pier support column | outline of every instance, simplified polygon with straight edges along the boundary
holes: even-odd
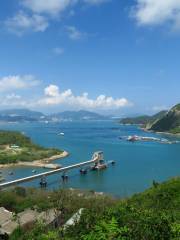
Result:
[[[80,170],[80,174],[84,175],[87,174],[87,169],[85,168],[83,169],[82,167]]]
[[[64,172],[62,176],[61,175],[63,182],[68,181],[68,175]]]
[[[42,187],[46,187],[47,185],[46,176],[42,176],[40,182],[40,186]]]

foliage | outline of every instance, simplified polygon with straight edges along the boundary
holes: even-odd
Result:
[[[161,119],[166,113],[166,111],[162,111],[156,114],[151,116],[145,115],[140,116],[136,117],[132,117],[132,118],[130,117],[122,119],[121,119],[120,123],[125,124],[136,124],[145,125],[151,123],[152,123],[158,119]]]
[[[44,201],[46,202],[47,208],[55,208],[58,213],[62,213],[60,224],[62,226],[70,216],[71,216],[81,208],[84,208],[80,220],[65,230],[61,227],[55,229],[49,228],[41,224],[37,223],[32,230],[24,232],[21,231],[17,238],[12,238],[16,235],[17,237],[17,231],[11,236],[10,240],[44,240],[48,239],[57,240],[97,240],[148,240],[177,240],[180,236],[180,178],[177,177],[161,184],[154,181],[152,187],[144,192],[123,200],[115,199],[105,196],[98,196],[93,193],[84,192],[79,195],[79,191],[61,190],[54,192],[42,192],[43,198],[40,197],[38,200],[33,202],[32,205]],[[17,189],[12,193],[20,195],[25,200],[30,197],[28,191],[30,190],[26,190],[26,195],[22,194],[22,190]],[[47,203],[45,199],[44,194],[48,194],[47,198],[49,201]],[[32,195],[38,190],[33,190]],[[20,203],[17,201],[15,205]]]
[[[45,148],[36,144],[33,143],[30,138],[18,132],[8,131],[0,131],[0,164],[16,163],[20,161],[29,161],[38,160],[51,157],[51,156],[61,154],[62,152],[63,151],[57,149],[51,148]],[[12,149],[11,147],[12,145],[16,145],[20,148],[16,149]]]
[[[151,127],[150,130],[164,132],[168,132],[176,134],[176,133],[180,133],[180,104],[178,104],[172,108],[168,112],[164,117],[159,120],[154,122]]]

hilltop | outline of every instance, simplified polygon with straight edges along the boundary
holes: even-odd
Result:
[[[177,105],[171,108],[162,118],[157,120],[154,122],[149,126],[147,126],[147,129],[150,130],[158,132],[167,132],[175,134],[179,134],[180,132],[180,104],[177,104]]]

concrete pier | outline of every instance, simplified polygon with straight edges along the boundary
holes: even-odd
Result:
[[[79,163],[65,167],[58,169],[57,169],[42,173],[33,175],[28,177],[23,178],[3,183],[0,184],[0,190],[1,190],[8,187],[17,185],[21,183],[28,182],[37,179],[41,179],[50,175],[61,173],[67,173],[67,171],[77,168],[82,168],[83,166],[87,166],[94,163],[95,164],[102,160],[103,158],[103,152],[101,151],[97,152],[96,151],[93,155],[92,160],[87,161]]]

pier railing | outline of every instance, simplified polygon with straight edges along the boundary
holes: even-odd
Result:
[[[82,162],[68,166],[58,169],[45,172],[38,174],[37,174],[23,178],[18,179],[3,183],[0,184],[0,190],[1,190],[8,187],[20,184],[21,183],[28,182],[36,179],[43,178],[47,176],[59,173],[65,173],[70,170],[77,168],[80,168],[84,166],[89,165],[93,163],[95,163],[101,160],[103,155],[103,153],[101,152],[95,152],[93,155],[93,159],[88,161]]]

